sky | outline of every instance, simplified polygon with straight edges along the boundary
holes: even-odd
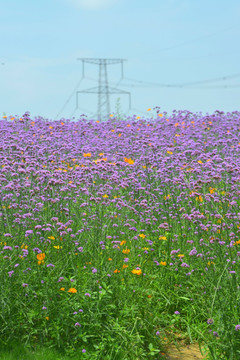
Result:
[[[91,118],[97,118],[99,111],[98,105],[99,97],[97,93],[82,93],[88,89],[98,90],[99,82],[99,59],[106,59],[106,73],[102,72],[101,85],[106,85],[106,74],[109,92],[116,88],[118,92],[101,98],[101,103],[109,99],[109,110],[111,114],[121,114],[147,116],[156,114],[153,108],[157,106],[164,112],[171,114],[173,110],[186,110],[211,114],[217,110],[228,112],[240,110],[240,48],[239,44],[240,32],[240,0],[234,0],[53,0],[8,0],[0,2],[0,119],[2,115],[20,116],[28,110],[32,117],[41,116],[54,121],[61,118],[78,119],[82,113]],[[84,61],[84,77],[80,59],[95,59],[95,64]],[[109,59],[123,59],[123,63],[110,64]],[[131,107],[129,111],[129,96],[131,96]],[[106,107],[100,111],[106,114]]]

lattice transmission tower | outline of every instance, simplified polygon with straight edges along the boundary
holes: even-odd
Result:
[[[130,92],[115,88],[109,86],[108,82],[107,69],[107,65],[121,63],[121,80],[123,77],[123,63],[124,59],[106,59],[84,58],[76,59],[82,61],[82,78],[84,78],[84,67],[85,63],[95,64],[99,65],[99,73],[98,86],[91,88],[79,91],[76,92],[76,108],[78,108],[78,95],[81,93],[94,93],[98,94],[98,113],[97,111],[98,120],[100,120],[104,117],[108,117],[110,113],[110,109],[109,94],[128,94],[129,98],[129,111],[131,108],[131,94]]]

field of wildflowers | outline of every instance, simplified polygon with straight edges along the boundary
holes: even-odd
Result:
[[[1,306],[0,317],[0,343],[7,346],[12,342],[19,341],[34,348],[40,345],[56,348],[63,354],[81,359],[133,360],[140,359],[165,359],[165,346],[181,332],[190,342],[197,341],[208,348],[208,360],[240,360],[240,281],[239,277],[240,249],[240,112],[225,113],[218,111],[211,115],[194,114],[188,111],[175,111],[168,117],[158,111],[154,119],[145,119],[136,116],[122,120],[111,117],[105,122],[82,119],[76,122],[68,120],[51,121],[41,118],[31,119],[28,113],[20,118],[4,116],[0,123],[0,265]]]

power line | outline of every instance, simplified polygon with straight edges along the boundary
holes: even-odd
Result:
[[[214,82],[224,81],[228,79],[233,79],[239,77],[240,77],[240,73],[236,74],[227,76],[205,80],[191,82],[176,84],[164,84],[148,82],[138,80],[126,77],[124,79],[138,83],[143,85],[136,86],[138,85],[131,84],[126,86],[133,87],[153,86],[164,87],[182,87],[186,86],[202,84]]]
[[[56,116],[55,119],[55,121],[62,112],[65,108],[66,106],[69,102],[76,91],[83,80],[84,78],[84,76],[82,76],[82,77],[75,87],[73,91],[67,100],[64,104],[59,112]]]

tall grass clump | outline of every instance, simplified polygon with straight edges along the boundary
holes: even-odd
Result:
[[[180,333],[190,342],[195,341],[208,348],[208,360],[235,360],[240,358],[240,282],[239,276],[240,242],[239,176],[240,162],[240,112],[225,113],[218,111],[211,115],[194,114],[188,111],[175,111],[169,117],[158,112],[153,120],[133,117],[129,121],[110,119],[103,123],[82,118],[77,123],[64,119],[52,122],[25,114],[20,118],[4,116],[0,123],[1,136],[0,141],[0,281],[1,290],[0,333],[0,347],[7,347],[19,341],[33,350],[43,347],[58,351],[59,355],[82,359],[134,360],[139,359],[165,359],[165,346]]]

